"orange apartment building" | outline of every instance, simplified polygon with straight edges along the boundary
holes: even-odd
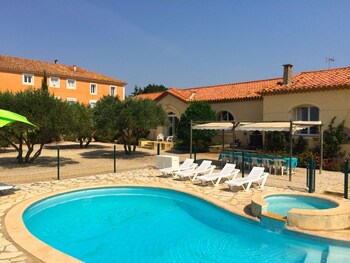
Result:
[[[125,86],[127,83],[119,79],[113,78],[72,65],[72,66],[61,64],[56,62],[46,62],[35,60],[14,57],[10,56],[0,55],[0,92],[9,91],[14,93],[20,91],[30,88],[40,88],[45,70],[47,77],[47,82],[49,87],[49,91],[56,97],[71,103],[78,102],[93,106],[102,96],[107,95],[118,96],[121,100],[125,100]]]

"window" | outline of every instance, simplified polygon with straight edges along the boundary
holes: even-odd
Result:
[[[227,111],[222,111],[224,112],[220,112],[218,115],[218,121],[233,121],[234,119],[233,115]]]
[[[115,96],[116,94],[116,87],[114,86],[110,86],[110,94],[111,96]]]
[[[76,89],[76,81],[73,79],[67,79],[67,89]]]
[[[301,121],[319,121],[319,110],[317,107],[309,106],[303,106],[295,109],[295,116],[296,120]],[[299,135],[315,135],[319,133],[317,127],[309,127],[311,128],[306,128],[298,132]]]
[[[171,125],[171,126],[166,129],[165,134],[167,136],[174,136],[176,132],[179,121],[179,120],[175,114],[176,113],[171,112],[169,113],[168,114],[168,119]]]
[[[96,96],[97,92],[97,84],[91,83],[90,86],[90,94],[95,94]]]
[[[75,98],[67,98],[66,100],[68,104],[73,104],[77,102],[77,99]]]
[[[90,100],[89,103],[91,108],[94,108],[96,106],[96,102],[98,101],[94,100]]]
[[[59,78],[57,77],[51,77],[50,80],[50,87],[59,88]]]
[[[30,85],[34,85],[34,75],[32,74],[23,74],[23,84]]]

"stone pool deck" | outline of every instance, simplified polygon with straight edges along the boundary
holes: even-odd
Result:
[[[2,193],[0,196],[0,263],[11,262],[42,262],[18,246],[12,240],[8,234],[5,227],[4,222],[5,215],[12,207],[21,202],[30,198],[43,194],[84,187],[91,187],[103,185],[139,185],[171,188],[184,191],[195,195],[204,197],[209,200],[216,201],[220,205],[234,212],[250,218],[254,219],[251,215],[249,207],[253,194],[258,192],[267,191],[305,192],[305,177],[302,172],[296,173],[290,183],[286,175],[283,176],[271,175],[263,191],[256,186],[247,192],[242,191],[240,187],[230,192],[224,183],[217,187],[209,186],[203,186],[198,183],[193,183],[189,180],[178,180],[171,177],[165,178],[153,167],[146,168],[129,171],[119,172],[116,174],[106,174],[73,178],[69,179],[21,184],[16,185],[16,190],[12,193]],[[317,231],[315,234],[337,239],[350,241],[350,229],[345,230],[333,231]],[[319,185],[320,189],[329,188],[329,184],[335,182],[331,175],[327,176],[323,174],[323,188]],[[340,177],[336,173],[334,177]],[[343,200],[343,198],[335,197]]]

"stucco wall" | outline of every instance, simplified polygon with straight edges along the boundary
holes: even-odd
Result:
[[[292,94],[268,96],[265,96],[263,102],[263,115],[265,121],[272,120],[289,120],[291,116],[290,115],[291,110],[296,107],[306,105],[310,105],[318,107],[320,111],[320,120],[327,126],[332,118],[337,115],[336,124],[340,123],[341,121],[345,120],[345,126],[350,128],[350,104],[349,100],[350,96],[350,90],[337,90],[335,91],[330,91],[306,93]]]
[[[334,91],[312,92],[308,93],[290,94],[283,95],[265,96],[263,101],[264,121],[273,120],[289,120],[290,118],[294,119],[293,112],[294,108],[305,105],[311,105],[319,108],[319,117],[324,125],[323,130],[326,130],[332,118],[336,115],[335,125],[337,125],[345,119],[345,127],[350,129],[350,90],[336,90]],[[348,143],[342,145],[342,151],[350,152],[350,146]]]
[[[116,86],[116,93],[122,101],[125,95],[124,92],[124,87],[115,85],[105,84],[98,82],[91,81],[93,82],[86,81],[76,80],[76,89],[67,89],[67,85],[66,82],[67,78],[59,77],[59,87],[50,87],[50,75],[47,81],[49,87],[49,91],[53,93],[55,96],[59,97],[63,100],[66,100],[68,98],[75,98],[82,103],[89,104],[91,100],[97,100],[101,98],[101,97],[110,93],[110,86]],[[26,85],[22,83],[23,74],[21,73],[0,72],[0,91],[9,91],[16,92],[25,90],[32,87],[37,88],[41,87],[42,76],[34,75],[34,85]],[[94,83],[97,84],[97,95],[90,94],[90,83]]]

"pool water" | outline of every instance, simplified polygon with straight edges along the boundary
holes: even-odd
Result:
[[[300,238],[287,232],[283,234],[268,231],[255,222],[233,214],[199,198],[175,191],[156,188],[134,187],[109,187],[77,191],[59,195],[45,199],[34,204],[27,209],[23,215],[23,219],[26,226],[32,234],[51,246],[61,251],[85,262],[268,262],[327,262],[339,262],[339,260],[350,260],[350,248],[346,246],[338,246],[327,243]]]
[[[288,211],[293,208],[308,209],[327,209],[334,208],[338,206],[338,204],[328,200],[315,197],[300,195],[281,195],[273,195],[263,198],[268,204],[267,210],[271,212],[285,216],[287,216]]]

